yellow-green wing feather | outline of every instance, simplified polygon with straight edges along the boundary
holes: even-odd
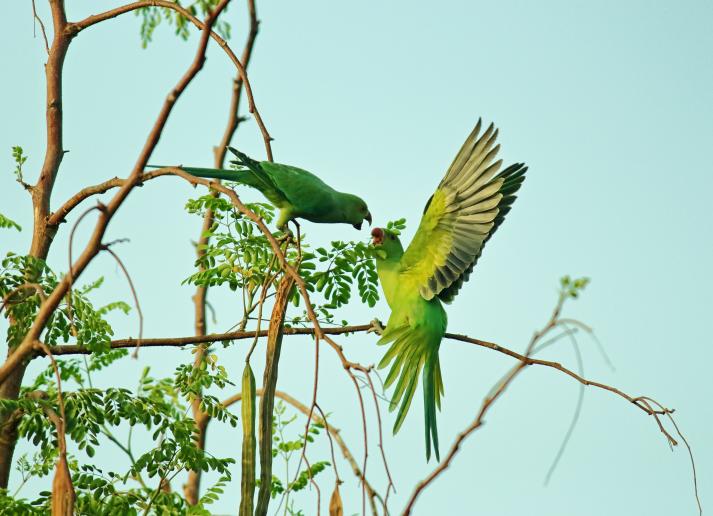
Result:
[[[427,204],[418,229],[414,238],[401,259],[404,276],[416,284],[422,297],[428,301],[459,280],[465,272],[469,270],[492,232],[503,195],[500,191],[505,179],[496,175],[503,161],[494,159],[500,147],[495,142],[498,132],[492,124],[480,135],[481,121],[480,120],[465,142],[436,190]]]

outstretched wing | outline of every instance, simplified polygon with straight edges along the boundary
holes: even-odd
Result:
[[[500,224],[515,198],[513,194],[523,181],[526,168],[521,164],[513,165],[497,176],[502,160],[494,161],[500,146],[495,144],[498,132],[491,123],[482,135],[480,119],[457,155],[440,184],[429,200],[414,238],[401,259],[403,274],[416,283],[422,297],[428,300],[437,295],[447,302],[451,301],[462,284],[468,277],[482,251],[483,246]]]

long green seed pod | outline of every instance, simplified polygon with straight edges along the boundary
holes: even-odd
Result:
[[[256,480],[256,438],[255,431],[256,409],[256,387],[254,375],[248,361],[245,366],[242,378],[242,405],[241,409],[243,433],[242,451],[241,490],[241,497],[239,511],[239,516],[253,516],[253,503]]]

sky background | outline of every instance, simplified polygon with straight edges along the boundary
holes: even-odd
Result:
[[[258,106],[273,137],[275,159],[311,170],[336,187],[366,198],[377,224],[405,216],[409,241],[424,205],[478,117],[497,123],[504,162],[525,161],[531,169],[512,212],[486,249],[474,274],[449,309],[449,330],[523,350],[533,331],[545,324],[556,299],[557,279],[565,274],[593,279],[583,298],[567,306],[566,314],[592,325],[615,366],[612,372],[590,340],[580,339],[587,378],[611,384],[633,395],[648,395],[675,409],[677,421],[694,450],[703,507],[713,504],[713,422],[710,319],[713,306],[710,148],[713,132],[713,3],[704,1],[404,2],[257,1],[261,27],[249,72]],[[548,487],[542,483],[571,419],[580,386],[556,370],[531,367],[522,374],[486,417],[486,425],[467,440],[450,468],[418,499],[415,514],[667,515],[697,514],[688,455],[683,445],[671,452],[653,420],[616,395],[589,387],[577,429]],[[84,186],[129,173],[164,98],[193,58],[197,37],[180,42],[168,27],[160,26],[149,49],[140,48],[139,19],[130,14],[89,29],[72,42],[64,69],[65,156],[51,201],[54,208]],[[193,269],[192,241],[198,238],[200,219],[184,212],[185,201],[198,193],[178,178],[159,178],[133,193],[110,225],[105,239],[130,238],[117,249],[136,282],[145,318],[145,336],[185,336],[193,333],[191,288],[180,283]],[[0,211],[23,225],[23,232],[1,231],[0,252],[27,252],[31,234],[31,203],[13,179],[10,146],[22,145],[27,155],[26,179],[34,183],[44,154],[44,43],[33,25],[29,1],[6,5],[7,24],[1,35]],[[212,44],[206,66],[175,108],[151,161],[209,166],[225,125],[234,68],[222,52]],[[458,432],[470,424],[489,389],[513,363],[507,356],[446,340],[440,350],[446,396],[438,421],[443,455]],[[425,462],[420,391],[402,431],[385,443],[397,489],[390,507],[398,513],[416,483],[435,467]],[[357,398],[333,351],[322,348],[319,400],[356,456],[363,453]],[[127,359],[98,378],[99,385],[134,387],[142,368],[150,364],[155,375],[169,375],[177,364],[193,359],[190,350],[143,350],[138,361]],[[278,387],[307,402],[312,388],[313,350],[309,339],[286,338]],[[122,273],[104,254],[86,270],[79,283],[106,276],[106,285],[95,301],[131,299]],[[227,331],[239,318],[239,301],[228,290],[209,293],[218,318],[209,331]],[[339,339],[350,359],[376,364],[383,352],[370,334]],[[209,430],[208,447],[216,456],[240,456],[239,433],[216,425]],[[306,224],[306,233],[315,244],[368,236],[349,227]],[[256,123],[243,124],[233,143],[257,159],[265,156]],[[246,30],[245,6],[236,0],[225,17],[233,26],[232,47],[240,52]],[[61,230],[48,259],[55,271],[66,271],[67,234],[77,212]],[[341,463],[347,514],[361,511],[360,491],[345,464]],[[116,2],[68,1],[71,21],[120,5]],[[354,324],[389,316],[382,300],[372,310],[355,302],[345,313]],[[246,346],[242,342],[218,354],[238,383]],[[382,491],[385,483],[372,429],[368,476]],[[563,340],[542,355],[576,369],[571,345]],[[240,478],[237,474],[215,512],[235,513]],[[112,318],[118,337],[136,335],[137,321],[134,314]],[[109,443],[95,457],[98,464],[123,458]],[[75,250],[81,248],[92,225],[87,219],[76,235]],[[307,492],[296,504],[311,514],[314,492]],[[47,479],[26,486],[24,497],[50,485]],[[314,446],[313,460],[328,458],[325,442]],[[38,13],[50,25],[47,5],[39,0]],[[238,193],[248,201],[260,197],[247,189]],[[326,472],[323,493],[331,491],[331,472]],[[253,369],[262,372],[261,347]],[[385,415],[386,430],[394,415]]]

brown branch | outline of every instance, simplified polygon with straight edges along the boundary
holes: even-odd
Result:
[[[46,34],[46,30],[44,24],[42,20],[38,15],[36,11],[35,0],[32,0],[32,6],[33,16],[35,20],[39,23],[44,41],[47,54],[49,55],[50,52],[48,39]],[[34,37],[34,30],[33,35]]]
[[[168,338],[147,338],[141,340],[141,349],[155,347],[178,347],[217,342],[223,342],[235,340],[254,339],[256,331],[236,331],[219,334],[210,334],[202,336],[195,336]],[[83,346],[75,345],[59,345],[50,347],[54,355],[92,354],[93,351]],[[371,326],[367,325],[326,328],[322,330],[325,334],[338,335],[365,331]],[[110,349],[135,348],[137,339],[129,338],[110,341]],[[285,327],[283,331],[284,335],[314,335],[314,328],[291,328]],[[269,330],[262,330],[258,333],[258,337],[266,337]]]
[[[523,355],[494,343],[477,339],[471,338],[465,335],[447,333],[445,338],[473,344],[500,352],[516,359],[528,365],[539,365],[555,369],[568,375],[584,385],[596,387],[611,392],[620,396],[650,415],[658,414],[661,415],[667,413],[661,410],[653,410],[642,403],[640,398],[631,396],[614,387],[598,382],[586,379],[573,371],[563,366],[557,362],[533,358]],[[673,411],[667,408],[666,411]]]
[[[165,125],[176,101],[197,74],[201,70],[205,60],[205,54],[212,27],[218,16],[230,0],[222,0],[206,21],[194,60],[178,83],[169,93],[126,184],[122,186],[100,215],[91,238],[85,249],[72,267],[78,277],[99,252],[103,236],[111,219],[140,179],[144,168],[159,139]],[[69,276],[65,276],[40,308],[32,325],[23,340],[0,368],[0,383],[4,382],[31,354],[34,346],[49,319],[69,290],[70,284]],[[64,24],[59,28],[64,30]]]
[[[98,23],[135,10],[146,7],[161,7],[174,10],[179,13],[201,30],[205,28],[203,23],[186,9],[173,2],[165,0],[146,0],[132,3],[96,15],[90,16],[78,22],[70,24],[68,29],[75,34]],[[226,53],[238,70],[244,84],[245,90],[249,105],[249,112],[254,116],[262,135],[266,150],[268,161],[273,161],[272,151],[270,143],[273,139],[269,134],[255,103],[251,85],[243,63],[239,60],[225,40],[211,29],[210,36]]]
[[[330,449],[330,453],[332,460],[332,464],[335,475],[335,479],[338,486],[343,483],[339,475],[336,461],[336,457],[334,451],[334,446],[332,438],[330,431],[329,424],[326,419],[326,416],[319,405],[317,404],[314,406],[319,413],[325,427],[329,441]]]
[[[37,182],[31,189],[34,212],[34,224],[33,237],[29,254],[42,259],[46,258],[55,232],[46,225],[46,219],[49,212],[50,197],[57,174],[64,154],[63,143],[62,79],[62,73],[64,61],[72,36],[65,33],[67,23],[63,0],[49,0],[52,15],[54,35],[47,62],[45,66],[46,82],[46,151],[42,167]]]
[[[311,418],[315,423],[323,424],[325,428],[334,439],[341,451],[343,456],[350,465],[355,476],[362,482],[366,489],[371,505],[372,514],[376,516],[378,514],[374,500],[379,500],[383,505],[383,500],[366,479],[361,470],[358,463],[342,438],[340,429],[328,423],[324,419],[312,414]],[[300,402],[288,394],[282,391],[276,390],[275,395],[301,412],[307,417],[310,413],[310,408]],[[222,405],[226,408],[235,403],[241,401],[242,397],[242,393],[238,393],[222,401]],[[256,389],[257,396],[262,396],[263,392],[262,389]]]
[[[99,184],[84,188],[75,194],[63,204],[54,212],[50,214],[47,220],[47,224],[51,226],[56,226],[61,223],[65,222],[66,216],[78,205],[83,201],[92,196],[104,193],[111,189],[126,186],[130,180],[115,177]],[[142,174],[140,179],[135,186],[140,186],[145,182],[160,176],[169,175],[171,173],[164,171],[150,171]]]

